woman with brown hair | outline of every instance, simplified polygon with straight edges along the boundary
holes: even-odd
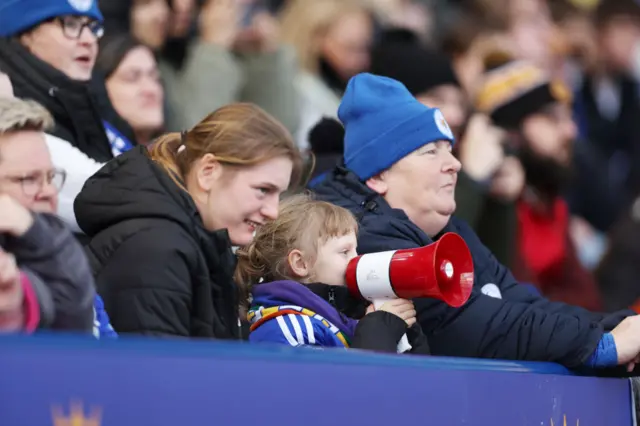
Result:
[[[233,279],[236,262],[231,246],[244,246],[252,241],[256,228],[277,217],[280,194],[300,178],[301,158],[289,132],[277,121],[257,106],[250,104],[232,104],[214,111],[189,131],[166,134],[149,148],[139,147],[115,159],[90,178],[75,202],[75,210],[80,227],[92,238],[88,249],[98,288],[115,329],[120,333],[216,338],[239,338],[238,291]]]

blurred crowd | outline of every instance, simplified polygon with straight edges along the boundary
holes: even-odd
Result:
[[[263,166],[274,181],[260,190],[263,197],[274,197],[275,220],[278,196],[297,180],[310,189],[318,188],[345,164],[346,143],[354,138],[345,120],[346,92],[353,77],[366,73],[397,80],[420,104],[442,111],[436,128],[454,142],[455,216],[467,223],[498,262],[509,268],[518,281],[549,300],[604,313],[640,307],[640,196],[640,3],[636,0],[32,0],[19,2],[0,0],[0,248],[0,279],[6,291],[18,286],[30,313],[19,327],[36,327],[38,322],[63,329],[90,329],[98,336],[114,336],[116,332],[235,337],[243,332],[232,327],[238,302],[223,284],[233,276],[235,263],[220,249],[230,238],[214,230],[226,228],[235,248],[249,244],[262,219],[246,218],[236,226],[222,213],[251,208],[237,181],[218,187],[212,199],[209,177],[217,172],[199,162],[208,151],[233,167],[253,164],[255,158],[288,160]],[[359,124],[379,100],[368,100],[361,89],[364,105],[347,118]],[[150,289],[151,282],[196,282],[203,273],[208,284]],[[366,122],[375,137],[393,131],[392,122]],[[151,313],[149,308],[165,291],[181,295]],[[190,318],[169,331],[164,314]],[[482,283],[482,293],[494,297],[500,283]],[[202,204],[221,206],[217,217],[202,214]],[[97,281],[97,295],[77,283]],[[174,265],[174,255],[185,259],[187,270]],[[167,190],[172,185],[188,190],[191,196]],[[11,324],[17,318],[9,312],[1,322]],[[171,253],[161,250],[165,241],[173,247]],[[435,240],[442,227],[431,233],[420,227]],[[163,176],[148,159],[163,166]],[[189,179],[195,163],[201,172]],[[208,189],[194,194],[193,184]],[[193,225],[200,215],[205,228]],[[249,228],[243,235],[232,226]],[[86,321],[88,311],[93,311],[93,322]],[[408,202],[411,193],[397,195]]]

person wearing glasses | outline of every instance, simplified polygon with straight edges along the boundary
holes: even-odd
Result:
[[[135,142],[133,132],[127,123],[119,116],[110,103],[103,81],[93,76],[93,70],[98,51],[98,41],[104,33],[102,16],[95,0],[0,0],[0,71],[10,77],[15,97],[35,100],[53,115],[55,126],[47,135],[47,142],[54,164],[67,172],[67,184],[61,194],[58,213],[75,231],[79,232],[73,212],[73,201],[87,178],[97,171],[107,161],[134,146]]]
[[[52,116],[37,102],[4,97],[0,101],[0,332],[23,331],[30,332],[40,328],[58,329],[102,336],[100,327],[96,326],[96,319],[103,319],[103,313],[94,310],[94,303],[99,308],[101,304],[95,293],[95,286],[90,267],[84,252],[68,228],[54,213],[57,207],[57,193],[65,184],[66,172],[53,166],[44,135],[45,131],[53,125]],[[107,319],[104,327],[108,327]]]

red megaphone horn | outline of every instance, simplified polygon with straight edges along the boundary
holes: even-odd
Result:
[[[461,307],[469,298],[474,283],[474,270],[472,256],[464,240],[456,233],[446,233],[436,242],[424,247],[367,254],[359,256],[351,260],[346,270],[346,282],[351,293],[380,305],[387,300],[397,298],[409,299],[420,298],[436,298],[454,307]]]

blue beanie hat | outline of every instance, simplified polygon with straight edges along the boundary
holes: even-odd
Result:
[[[353,77],[349,82],[337,114],[345,127],[344,152],[345,166],[364,181],[382,172],[412,152],[429,143],[444,140],[454,142],[453,134],[439,109],[430,108],[417,101],[404,85],[396,80],[367,73],[362,73]]]
[[[45,21],[52,18],[69,15],[82,16],[86,16],[102,22],[103,18],[98,7],[97,0],[0,0],[0,37],[10,37],[36,26]]]

